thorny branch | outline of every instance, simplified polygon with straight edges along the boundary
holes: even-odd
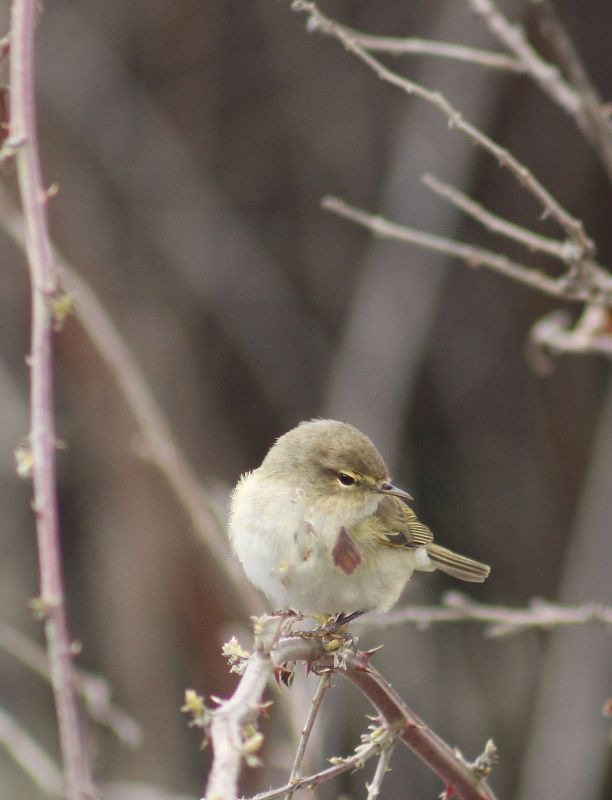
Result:
[[[254,725],[257,714],[263,708],[261,700],[268,679],[274,670],[290,662],[309,661],[316,671],[329,671],[346,677],[371,701],[380,716],[380,724],[367,735],[354,755],[346,759],[332,759],[332,767],[310,776],[289,782],[286,786],[257,796],[257,800],[267,800],[285,795],[300,787],[317,785],[350,768],[360,767],[368,756],[379,755],[397,740],[410,747],[462,800],[494,800],[494,794],[483,779],[483,772],[477,770],[441,739],[410,709],[371,663],[372,652],[356,652],[353,640],[338,642],[322,636],[309,637],[286,635],[277,639],[282,626],[284,634],[291,634],[291,621],[283,623],[273,616],[256,619],[255,652],[249,657],[226,646],[225,651],[234,665],[237,657],[245,657],[242,679],[233,695],[213,709],[206,708],[199,697],[196,701],[191,693],[186,708],[193,716],[193,724],[204,729],[212,742],[214,753],[212,766],[206,789],[206,800],[234,800],[237,796],[238,773],[243,759],[249,760],[260,747],[263,738]]]
[[[65,607],[55,469],[56,438],[54,424],[52,339],[54,323],[53,305],[58,299],[58,278],[53,259],[47,224],[46,206],[48,195],[42,181],[37,142],[34,85],[34,37],[37,9],[36,0],[14,0],[11,13],[10,90],[11,101],[10,134],[4,146],[3,156],[14,155],[25,224],[32,301],[31,343],[30,366],[31,370],[30,401],[31,425],[29,441],[40,571],[41,594],[37,605],[45,623],[51,680],[57,714],[66,792],[68,800],[81,800],[92,797],[94,793],[77,704],[72,667],[72,648]]]

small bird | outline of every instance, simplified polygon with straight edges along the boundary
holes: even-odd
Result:
[[[229,539],[250,581],[267,595],[276,607],[316,616],[389,609],[396,602],[414,570],[433,571],[437,569],[464,581],[483,582],[491,571],[487,565],[455,553],[433,542],[431,530],[420,521],[407,503],[413,499],[408,493],[393,485],[383,459],[369,438],[352,426],[335,420],[317,419],[301,423],[275,441],[258,469],[243,474],[230,496]]]

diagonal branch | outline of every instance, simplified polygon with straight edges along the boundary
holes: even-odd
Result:
[[[612,302],[612,279],[605,275],[594,272],[588,276],[589,280],[596,281],[595,286],[590,286],[586,279],[578,282],[571,282],[564,277],[553,278],[538,270],[519,263],[492,251],[396,224],[380,216],[371,214],[355,207],[338,198],[326,197],[321,204],[323,208],[363,226],[379,236],[410,243],[461,259],[470,267],[486,267],[520,283],[552,296],[581,302],[590,300],[594,295],[603,297],[608,304]]]
[[[338,39],[348,51],[352,53],[368,66],[380,79],[395,86],[407,94],[416,96],[438,109],[448,121],[449,127],[459,130],[473,142],[494,157],[500,165],[506,167],[522,187],[528,191],[537,199],[545,214],[551,216],[566,232],[569,237],[575,241],[582,258],[590,258],[595,252],[594,244],[585,231],[582,221],[568,213],[552,195],[518,159],[476,127],[466,120],[458,110],[438,91],[433,91],[392,71],[386,67],[359,44],[339,25],[320,11],[316,3],[305,0],[294,0],[292,7],[295,11],[308,13],[317,27]]]
[[[461,210],[489,230],[523,244],[531,251],[538,251],[546,253],[569,265],[575,262],[579,255],[573,242],[568,240],[564,242],[544,237],[510,222],[494,214],[456,188],[428,174],[423,176],[423,182],[429,189]]]
[[[610,180],[612,180],[612,128],[610,120],[603,108],[602,101],[585,68],[552,3],[548,0],[531,0],[540,18],[542,30],[552,46],[560,65],[564,68],[576,90],[579,100],[579,113],[583,123],[583,129],[599,155]]]
[[[14,717],[0,706],[0,746],[4,747],[12,758],[47,797],[64,798],[64,790],[62,773],[58,766]]]
[[[472,11],[481,17],[490,31],[506,48],[512,52],[523,67],[523,71],[531,76],[538,85],[547,95],[570,115],[576,117],[579,125],[584,130],[584,120],[581,114],[581,103],[577,92],[565,82],[557,66],[546,61],[542,57],[529,43],[521,26],[510,22],[499,10],[491,0],[469,0]]]

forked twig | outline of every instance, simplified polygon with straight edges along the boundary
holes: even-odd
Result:
[[[553,196],[517,158],[465,119],[459,111],[438,91],[433,91],[388,69],[357,42],[337,23],[322,13],[316,3],[305,0],[293,0],[292,9],[309,14],[318,28],[335,37],[350,51],[369,67],[380,79],[393,85],[410,95],[416,96],[438,109],[446,118],[450,127],[461,131],[472,141],[495,158],[500,165],[506,167],[519,183],[537,199],[545,215],[551,216],[562,227],[577,246],[582,258],[591,258],[595,250],[594,244],[585,231],[582,221],[568,213]]]
[[[426,174],[422,177],[423,182],[429,189],[461,210],[489,230],[521,243],[531,251],[538,251],[546,253],[558,259],[567,265],[574,263],[579,256],[574,243],[570,240],[560,241],[542,236],[512,223],[494,214],[456,188],[430,174]]]
[[[400,241],[407,242],[461,259],[469,266],[474,268],[483,266],[546,294],[576,301],[590,300],[593,291],[583,287],[581,282],[574,284],[570,283],[562,277],[557,278],[551,277],[538,270],[519,263],[492,251],[394,223],[378,215],[374,215],[357,208],[338,198],[327,197],[322,200],[322,207],[367,228],[377,235]],[[612,295],[612,284],[607,291]]]

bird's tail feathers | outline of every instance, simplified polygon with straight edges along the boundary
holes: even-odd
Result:
[[[467,582],[483,582],[488,576],[490,572],[490,566],[454,552],[434,543],[430,543],[426,549],[429,557],[435,567],[448,575]]]

